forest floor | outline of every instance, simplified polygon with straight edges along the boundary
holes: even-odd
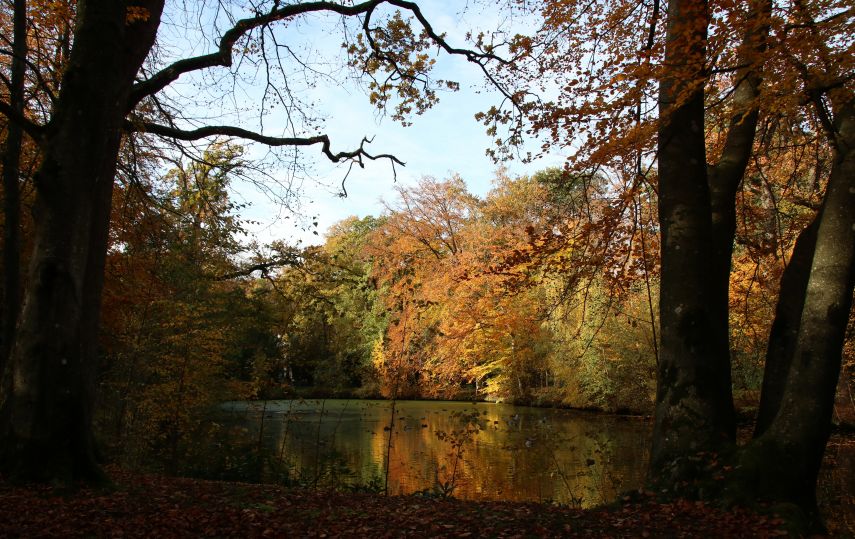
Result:
[[[834,536],[855,538],[855,430],[851,426],[835,429],[828,442],[825,453],[817,487],[817,494],[820,510],[829,530]]]
[[[781,529],[783,521],[773,516],[763,516],[741,509],[723,511],[700,502],[680,501],[662,504],[645,495],[607,507],[587,510],[533,503],[481,502],[402,496],[386,497],[372,494],[285,489],[278,486],[198,480],[131,473],[115,469],[108,470],[115,484],[110,489],[63,492],[47,486],[12,486],[0,479],[0,537],[38,538],[43,537],[260,537],[375,538],[398,537],[687,537],[772,537],[786,535]]]

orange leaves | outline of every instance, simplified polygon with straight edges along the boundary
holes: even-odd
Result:
[[[415,189],[399,188],[399,203],[391,211],[386,223],[375,235],[376,240],[369,248],[375,257],[375,271],[385,291],[381,298],[393,314],[384,342],[385,364],[399,370],[399,384],[418,378],[422,393],[439,394],[470,376],[468,370],[484,358],[495,355],[480,346],[501,346],[501,335],[510,330],[505,317],[517,312],[524,317],[526,312],[504,305],[502,279],[486,270],[491,264],[499,260],[496,249],[506,241],[511,244],[517,241],[508,237],[503,240],[496,237],[497,230],[482,220],[484,205],[467,192],[461,179],[456,177],[446,181],[423,179]],[[488,211],[498,219],[511,219],[516,210],[495,205]]]
[[[150,16],[149,10],[143,7],[135,6],[127,6],[127,12],[125,21],[127,25],[131,25],[137,22],[143,22],[148,20]]]
[[[640,6],[635,2],[581,2],[565,0],[539,2],[544,23],[541,30],[523,41],[531,52],[514,65],[507,67],[507,82],[520,88],[542,88],[540,94],[526,103],[525,109],[534,134],[542,137],[544,150],[564,152],[571,145],[580,167],[594,163],[588,159],[588,153],[604,143],[628,147],[621,139],[622,131],[614,127],[623,118],[632,117],[637,104],[652,95],[653,64],[661,57],[661,25],[655,25],[657,15],[647,6]],[[507,124],[508,117],[488,113],[489,120]],[[646,46],[650,27],[655,29],[651,46]],[[644,120],[649,116],[645,107]]]
[[[365,32],[356,36],[355,42],[342,44],[349,56],[348,64],[369,78],[368,86],[370,103],[378,109],[385,111],[391,109],[393,119],[407,126],[411,123],[407,118],[412,114],[421,114],[438,102],[437,90],[457,91],[458,85],[455,81],[435,80],[430,75],[436,62],[430,50],[437,44],[435,38],[425,28],[417,35],[413,29],[413,19],[404,19],[400,11],[396,11],[379,25],[370,26],[370,14],[365,24]]]
[[[77,0],[29,0],[29,10],[34,18],[35,24],[50,24],[59,27],[72,21],[77,7]]]
[[[512,178],[500,170],[491,192],[482,200],[468,193],[460,177],[441,181],[425,178],[416,187],[398,187],[398,200],[387,205],[387,213],[363,233],[364,243],[351,241],[350,229],[363,226],[352,218],[335,227],[323,251],[327,253],[296,279],[309,280],[352,259],[364,260],[373,306],[342,304],[340,316],[353,316],[352,325],[359,326],[367,312],[381,311],[382,321],[371,336],[364,335],[361,348],[366,350],[378,384],[372,387],[389,396],[456,396],[464,383],[476,386],[479,397],[527,401],[546,388],[555,399],[589,406],[595,401],[565,398],[568,392],[578,391],[578,380],[594,380],[600,385],[584,395],[613,395],[611,375],[633,381],[626,392],[637,407],[646,396],[650,375],[645,370],[652,359],[647,342],[650,331],[649,295],[642,295],[639,283],[656,278],[658,248],[652,219],[656,211],[650,193],[636,183],[635,189],[617,190],[605,177],[573,174],[561,169],[548,169],[528,178]],[[575,357],[586,354],[592,345],[603,350],[615,343],[618,333],[624,343],[601,353],[603,361],[583,367],[591,372],[580,377]],[[332,294],[318,290],[293,296],[296,303],[321,293],[332,303],[348,293],[348,282],[343,279]],[[598,307],[613,300],[620,303],[622,318],[608,324],[602,340],[594,340],[604,325],[590,315],[614,317],[610,306]],[[307,330],[293,327],[292,335]]]
[[[16,487],[0,482],[0,536],[85,537],[104,535],[115,537],[296,537],[315,536],[404,537],[408,536],[457,537],[700,537],[709,535],[711,530],[725,537],[765,537],[786,536],[783,520],[773,515],[761,516],[740,508],[723,510],[702,502],[681,500],[660,504],[651,496],[638,495],[634,501],[586,511],[555,504],[463,501],[412,496],[378,496],[370,494],[291,489],[274,486],[209,481],[134,474],[113,469],[111,475],[118,488],[108,491],[81,490],[69,494],[32,486]]]
[[[541,172],[533,178],[510,178],[500,171],[493,190],[482,202],[466,193],[458,179],[442,182],[423,180],[417,188],[399,189],[399,202],[390,209],[385,224],[375,232],[367,248],[374,258],[374,273],[379,283],[381,299],[391,314],[381,351],[376,349],[374,357],[379,359],[390,388],[396,384],[434,395],[454,390],[462,382],[475,382],[493,398],[527,399],[532,383],[544,372],[552,338],[544,322],[552,306],[543,296],[551,276],[561,275],[570,283],[578,273],[590,271],[593,256],[587,262],[581,259],[596,241],[597,228],[581,226],[572,216],[580,211],[584,198],[594,195],[599,184],[592,179],[568,176],[558,169]]]
[[[529,54],[532,52],[534,45],[533,39],[528,36],[517,34],[510,40],[509,51],[514,57],[518,58]]]
[[[686,88],[675,88],[670,102],[681,103],[703,84],[710,126],[728,122],[737,110],[733,109],[736,89],[750,71],[763,76],[757,100],[766,115],[796,119],[801,114],[814,115],[811,95],[852,95],[851,73],[854,69],[855,17],[846,1],[833,0],[805,3],[770,3],[771,11],[766,13],[756,3],[719,0],[707,3],[708,12],[683,19],[692,23],[672,32],[673,58],[664,60],[665,31],[667,12],[656,3],[561,0],[543,0],[537,4],[543,23],[539,31],[518,40],[526,51],[516,63],[505,67],[501,76],[511,86],[523,90],[527,134],[540,137],[543,151],[567,153],[576,170],[619,168],[623,162],[654,153],[656,124],[660,121],[657,96],[659,82],[671,81]],[[522,128],[512,125],[518,117],[493,108],[479,117],[494,133],[503,125],[515,132]],[[497,137],[500,144],[511,145],[519,139]],[[768,40],[762,40],[766,26],[771,27]],[[717,161],[717,153],[710,152],[710,161]]]

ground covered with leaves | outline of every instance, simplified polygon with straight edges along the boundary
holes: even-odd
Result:
[[[782,535],[782,520],[739,509],[722,511],[699,502],[680,501],[663,505],[646,498],[602,509],[582,510],[533,503],[477,502],[404,496],[386,497],[370,494],[295,490],[269,485],[207,481],[110,471],[115,484],[111,489],[64,492],[45,486],[13,486],[0,479],[0,537],[355,537],[675,537],[725,536],[730,537],[772,537]]]

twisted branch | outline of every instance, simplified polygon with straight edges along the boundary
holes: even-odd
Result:
[[[310,146],[318,144],[322,145],[322,153],[331,161],[336,163],[348,160],[356,162],[359,166],[364,168],[364,159],[371,160],[387,159],[404,167],[404,162],[390,154],[370,154],[365,149],[365,145],[371,143],[371,139],[363,138],[358,148],[354,150],[334,153],[331,150],[331,142],[327,134],[308,137],[276,137],[265,135],[239,127],[222,125],[205,126],[190,130],[185,130],[174,127],[166,126],[149,122],[136,122],[126,121],[125,130],[133,132],[148,133],[184,141],[193,141],[211,137],[222,136],[240,138],[257,142],[273,147],[288,146]]]

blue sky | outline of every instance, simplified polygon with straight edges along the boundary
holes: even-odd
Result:
[[[473,118],[476,113],[501,102],[497,92],[485,89],[481,73],[476,66],[461,58],[440,55],[433,76],[460,82],[460,91],[441,94],[439,104],[421,116],[413,117],[413,126],[403,127],[388,118],[378,117],[363,90],[347,82],[342,85],[331,83],[313,88],[307,97],[318,104],[318,109],[327,119],[322,129],[332,140],[334,152],[356,148],[364,136],[374,139],[368,150],[373,153],[391,153],[406,163],[406,167],[396,167],[397,181],[388,161],[367,161],[364,169],[353,168],[346,180],[347,199],[335,196],[347,171],[347,166],[334,166],[324,160],[317,149],[306,149],[302,155],[313,163],[302,181],[302,214],[317,218],[317,228],[303,229],[312,221],[300,221],[259,194],[238,186],[243,199],[251,203],[244,217],[260,222],[250,227],[262,243],[279,238],[294,244],[298,239],[305,244],[321,242],[327,227],[350,215],[379,215],[382,211],[381,199],[394,200],[394,183],[411,185],[423,176],[446,177],[453,173],[460,173],[473,193],[483,196],[488,191],[497,166],[484,152],[492,144],[483,127]],[[461,16],[462,0],[423,0],[418,3],[437,31],[447,33],[447,38],[453,45],[464,46],[465,32],[474,27],[473,20],[484,28],[495,27],[502,14],[490,7],[472,7]],[[313,24],[291,29],[318,49],[332,55],[340,55],[341,36],[328,26]],[[512,174],[526,174],[561,163],[560,156],[529,164],[506,163]]]

